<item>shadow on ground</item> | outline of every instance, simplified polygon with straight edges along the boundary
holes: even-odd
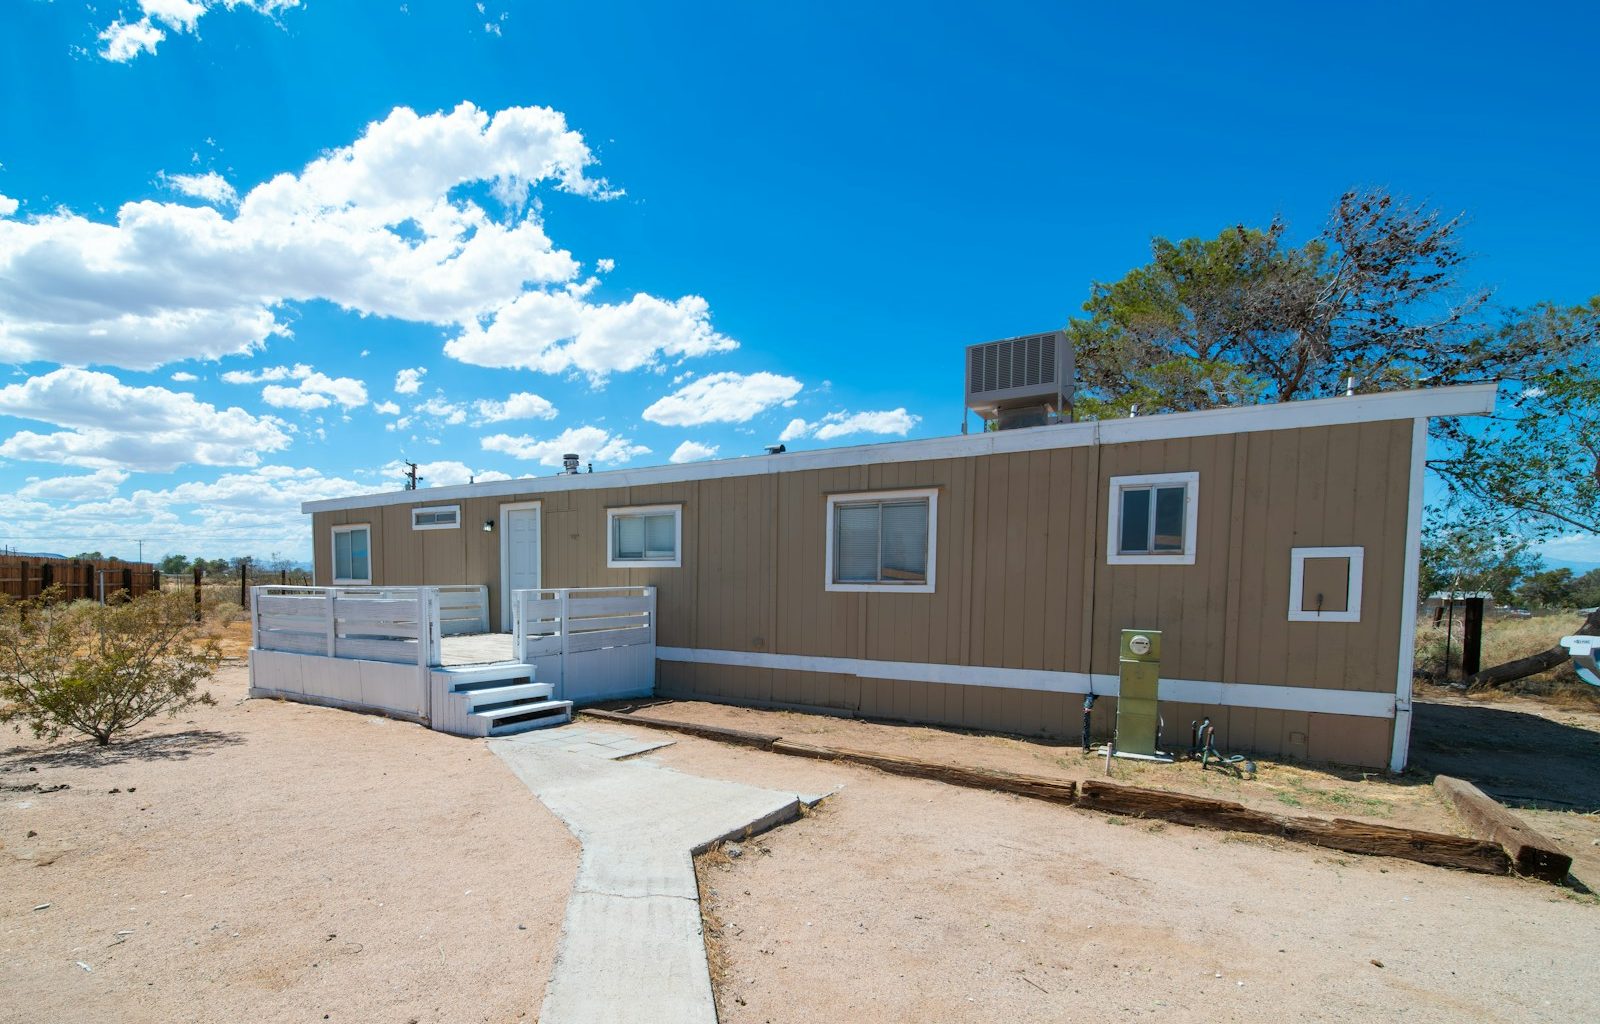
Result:
[[[72,767],[79,768],[107,767],[139,762],[182,761],[245,742],[240,734],[206,729],[196,729],[177,733],[153,735],[114,743],[103,747],[87,740],[44,748],[19,746],[0,751],[0,771],[14,771],[19,769]]]
[[[1418,701],[1414,706],[1412,745],[1414,767],[1467,779],[1509,806],[1593,813],[1600,810],[1600,734],[1532,714],[1497,708]]]

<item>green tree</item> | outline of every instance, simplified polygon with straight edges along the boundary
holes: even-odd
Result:
[[[106,558],[99,550],[82,552],[71,557],[83,561],[101,561]]]
[[[0,722],[28,727],[35,737],[57,738],[65,731],[79,732],[104,745],[123,732],[158,714],[173,715],[196,704],[214,704],[212,697],[197,688],[220,664],[222,653],[215,637],[204,635],[192,620],[193,604],[187,595],[177,592],[153,592],[120,604],[60,603],[62,588],[54,587],[40,598],[22,602],[0,594]]]
[[[159,571],[167,575],[175,575],[190,571],[190,561],[187,557],[180,554],[168,554],[163,557],[158,564]]]
[[[1419,593],[1424,596],[1442,591],[1485,592],[1493,594],[1497,605],[1515,604],[1524,581],[1542,570],[1541,560],[1523,539],[1498,527],[1496,523],[1470,519],[1460,521],[1446,518],[1436,513],[1429,516],[1424,528],[1419,569]]]
[[[1489,419],[1433,421],[1428,467],[1444,482],[1448,501],[1457,512],[1498,519],[1501,527],[1531,534],[1571,529],[1600,532],[1600,301],[1569,308],[1552,305],[1490,313],[1484,293],[1464,288],[1459,273],[1466,259],[1457,241],[1461,222],[1379,192],[1349,192],[1339,199],[1323,232],[1301,246],[1288,243],[1281,220],[1263,229],[1233,228],[1212,239],[1154,240],[1151,261],[1110,284],[1098,284],[1068,330],[1077,357],[1081,389],[1073,405],[1077,416],[1093,418],[1176,411],[1411,387],[1501,380],[1501,405]]]
[[[1527,607],[1548,608],[1564,608],[1577,607],[1573,586],[1574,579],[1571,570],[1563,567],[1541,571],[1531,575],[1518,587],[1517,594],[1519,601]]]
[[[1600,607],[1600,569],[1589,571],[1573,580],[1572,587],[1572,597],[1574,605],[1579,608],[1591,608]]]

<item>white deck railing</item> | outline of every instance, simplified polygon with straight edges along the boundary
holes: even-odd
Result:
[[[441,600],[436,588],[314,587],[268,585],[251,588],[252,647],[250,668],[252,693],[374,709],[427,721],[431,713],[431,673],[440,664]]]
[[[656,662],[656,589],[652,587],[619,587],[611,588],[562,588],[513,591],[513,649],[518,660],[536,666],[535,678],[555,685],[555,697],[581,703],[648,695],[654,691]]]

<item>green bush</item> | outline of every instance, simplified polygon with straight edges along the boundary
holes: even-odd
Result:
[[[193,600],[184,592],[154,592],[118,604],[101,605],[90,602],[62,603],[59,587],[39,598],[23,602],[0,595],[0,723],[12,724],[18,732],[25,724],[35,737],[55,739],[68,730],[93,737],[100,746],[155,715],[173,715],[196,704],[215,704],[209,693],[198,691],[199,684],[213,673],[223,657],[217,641],[193,621]]]

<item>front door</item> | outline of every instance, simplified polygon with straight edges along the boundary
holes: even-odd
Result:
[[[512,603],[510,595],[514,590],[535,589],[540,586],[540,510],[538,502],[501,505],[501,555],[502,573],[501,606],[502,630],[508,632],[512,629]]]

